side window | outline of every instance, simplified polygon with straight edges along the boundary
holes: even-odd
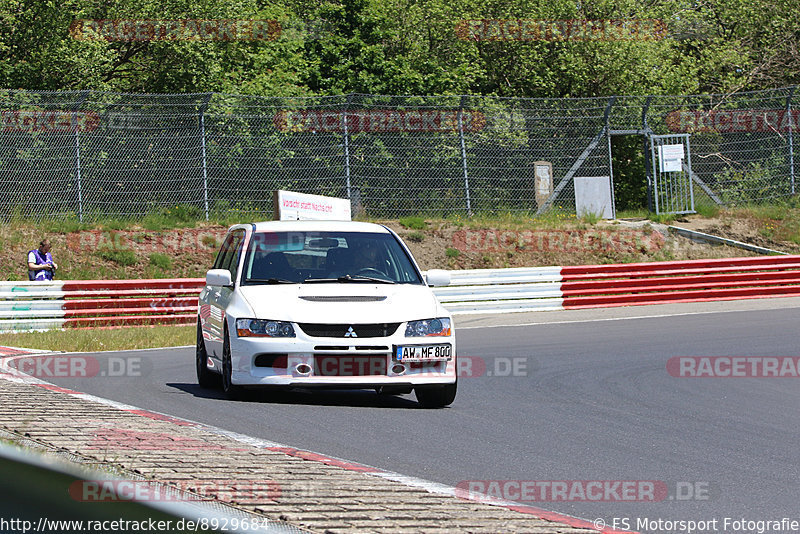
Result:
[[[236,273],[242,251],[245,233],[243,230],[234,232],[231,237],[231,241],[222,264],[219,268],[229,270],[231,274],[231,278],[235,284],[236,278]]]
[[[237,267],[239,258],[241,254],[245,231],[235,231],[227,236],[215,260],[213,267],[215,269],[225,269],[231,271],[231,279],[235,281]]]
[[[227,236],[222,244],[220,249],[216,257],[212,269],[218,269],[223,268],[222,266],[225,260],[225,256],[227,252],[230,248],[235,234],[232,233]]]

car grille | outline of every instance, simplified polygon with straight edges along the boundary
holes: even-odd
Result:
[[[400,323],[351,324],[350,323],[338,324],[300,323],[297,325],[304,333],[312,337],[323,337],[344,338],[349,332],[351,328],[355,335],[346,337],[363,338],[385,337],[393,335],[399,327]]]

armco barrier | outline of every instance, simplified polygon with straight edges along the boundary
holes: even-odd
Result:
[[[625,264],[567,267],[561,268],[563,303],[564,309],[619,306],[643,304],[711,301],[800,295],[800,256],[778,256]]]
[[[800,256],[777,256],[586,266],[464,270],[451,272],[451,286],[434,288],[434,292],[442,304],[453,313],[500,313],[512,311],[553,310],[788,296],[800,296]],[[168,280],[79,281],[71,282],[0,282],[0,331],[60,328],[162,324],[193,324],[196,319],[197,296],[204,285],[204,279],[174,279]]]
[[[41,330],[59,328],[124,326],[162,324],[193,324],[196,319],[197,297],[204,284],[204,279],[156,279],[152,280],[121,280],[30,282],[0,282],[0,331]]]
[[[492,313],[619,306],[789,296],[800,296],[800,256],[776,256],[627,264],[486,270],[452,271],[452,286],[433,289],[439,299],[452,313]]]

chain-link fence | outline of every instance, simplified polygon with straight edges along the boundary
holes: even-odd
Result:
[[[67,218],[138,217],[173,205],[190,206],[202,218],[237,210],[268,216],[272,209],[272,190],[281,189],[351,198],[358,212],[374,217],[393,217],[418,213],[442,215],[508,211],[538,213],[558,209],[575,212],[573,177],[612,175],[611,136],[691,133],[692,178],[698,203],[737,204],[763,202],[795,193],[794,134],[800,108],[793,88],[734,95],[588,98],[580,99],[519,99],[477,96],[386,96],[357,94],[306,98],[277,98],[208,94],[158,95],[75,92],[0,91],[0,215]],[[552,185],[536,193],[535,162],[552,163]],[[640,179],[652,180],[649,167]]]

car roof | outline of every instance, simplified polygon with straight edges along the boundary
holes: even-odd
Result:
[[[302,220],[296,221],[266,221],[253,223],[257,232],[270,231],[314,231],[347,232],[390,233],[388,229],[381,225],[373,223],[354,221]]]

